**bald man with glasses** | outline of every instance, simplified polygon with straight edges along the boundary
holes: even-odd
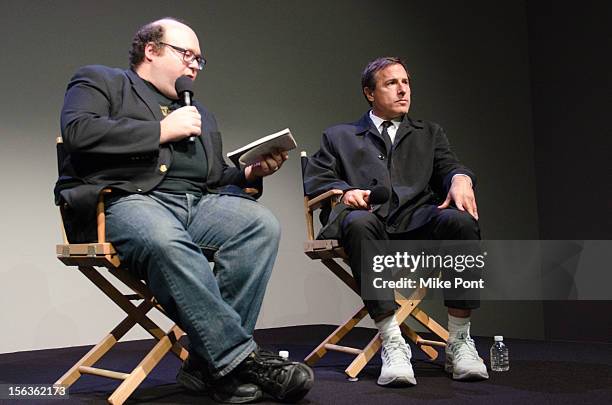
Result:
[[[110,188],[114,190],[106,202],[107,239],[114,245],[123,264],[146,282],[159,302],[170,316],[189,336],[191,354],[178,373],[177,380],[190,390],[206,393],[218,402],[245,403],[261,400],[264,392],[281,401],[294,402],[304,397],[313,385],[313,371],[303,364],[289,361],[259,348],[252,336],[278,249],[280,227],[276,217],[242,190],[247,187],[262,190],[262,178],[276,172],[287,158],[287,153],[273,154],[242,170],[228,166],[223,159],[221,137],[214,115],[201,105],[182,106],[175,89],[175,81],[183,75],[194,81],[205,65],[197,35],[190,27],[172,18],[165,18],[142,26],[134,36],[130,53],[130,69],[124,70],[100,66],[86,66],[78,70],[69,83],[61,115],[61,130],[68,156],[62,163],[62,170],[55,189],[56,203],[65,207],[65,225],[71,243],[90,241],[95,239],[95,204],[101,189]],[[214,273],[204,252],[214,257]]]
[[[163,45],[171,48],[175,51],[179,53],[182,57],[183,62],[187,65],[191,65],[195,61],[199,70],[203,69],[207,61],[201,55],[197,55],[189,49],[185,49],[180,47],[163,42],[159,43]]]

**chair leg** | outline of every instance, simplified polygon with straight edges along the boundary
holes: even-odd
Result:
[[[414,330],[404,323],[403,322],[400,326],[403,333],[429,357],[432,361],[436,359],[439,354],[437,350],[433,347],[426,344],[422,344],[423,340]]]
[[[111,395],[108,399],[109,404],[122,405],[125,401],[137,388],[153,369],[170,350],[175,342],[182,336],[182,331],[175,325],[164,337],[160,339],[154,347],[119,386]]]
[[[67,388],[76,382],[81,376],[79,369],[82,366],[90,366],[92,365],[109,351],[117,342],[112,334],[108,334],[107,336],[89,351],[62,376],[53,384],[57,385],[61,385]]]
[[[345,372],[350,378],[354,378],[358,375],[380,348],[382,343],[378,332],[377,334],[368,344],[363,350],[353,361],[345,371]],[[408,299],[398,294],[397,301],[400,306],[396,312],[395,316],[399,325],[402,325],[404,322],[411,314],[426,294],[426,289],[417,289],[412,293]]]
[[[419,288],[414,291],[408,298],[403,297],[401,294],[396,291],[396,300],[400,307],[396,312],[396,317],[399,325],[400,324],[405,321],[420,303],[426,294],[426,290],[423,288]]]
[[[131,373],[125,374],[116,373],[105,370],[98,370],[94,374],[123,379],[123,381],[107,400],[112,404],[122,404],[134,391],[166,354],[171,351],[183,361],[188,357],[188,352],[178,341],[185,334],[176,324],[166,333],[146,315],[154,307],[159,307],[151,294],[146,294],[146,286],[137,284],[132,280],[125,284],[141,295],[144,299],[137,307],[92,266],[79,266],[79,270],[114,302],[127,313],[127,317],[118,325],[99,343],[86,354],[55,383],[69,387],[85,372],[101,358],[137,323],[159,341]],[[122,282],[124,277],[118,277]]]
[[[167,314],[163,308],[158,304],[150,291],[143,282],[127,275],[125,271],[114,269],[109,269],[111,274],[112,274],[146,300],[154,303],[155,308],[167,316]],[[179,343],[175,343],[171,350],[180,360],[185,361],[188,356],[188,351],[182,347]],[[182,336],[186,334],[182,330],[178,329]],[[154,334],[149,331],[153,336],[157,338]],[[132,305],[134,304],[128,303]]]
[[[382,343],[378,332],[371,340],[357,357],[350,364],[345,371],[348,377],[352,378],[356,378],[357,376],[363,369],[372,358],[376,354],[380,348]]]
[[[423,311],[417,307],[427,293],[425,288],[417,289],[407,298],[396,292],[396,301],[400,305],[395,315],[403,333],[415,343],[432,360],[437,358],[438,352],[433,346],[444,346],[448,338],[448,332]],[[366,316],[367,310],[363,306],[358,312],[342,324],[305,358],[305,362],[312,366],[326,354],[329,349],[358,354],[344,372],[351,378],[356,378],[358,375],[380,348],[382,343],[378,333],[362,350],[340,347],[333,348],[329,347],[339,341]],[[321,262],[352,290],[358,293],[357,285],[354,278],[341,266],[333,259],[322,259]],[[417,333],[404,323],[409,316],[413,317],[429,330],[441,338],[444,342],[431,341],[421,338]]]
[[[310,366],[314,365],[319,360],[328,352],[326,345],[330,344],[334,344],[338,342],[360,322],[367,314],[367,310],[362,306],[356,313],[336,329],[315,348],[305,359],[306,364]]]
[[[440,325],[431,318],[423,311],[417,307],[426,295],[426,289],[420,288],[412,293],[409,298],[405,298],[400,294],[396,292],[398,298],[398,302],[401,306],[396,315],[398,319],[398,323],[405,334],[422,350],[426,353],[431,360],[435,360],[438,356],[438,351],[432,345],[445,346],[443,342],[430,341],[423,339],[413,330],[409,326],[404,323],[410,315],[413,317],[428,329],[444,340],[444,343],[448,337],[448,332]]]
[[[322,265],[323,264],[339,278],[343,282],[356,293],[359,295],[359,290],[356,282],[353,276],[350,274],[341,266],[333,259],[325,259],[321,260]]]
[[[89,267],[79,266],[79,270],[125,312],[130,316],[157,340],[161,339],[165,336],[165,332],[154,322],[144,314],[136,310],[136,306],[132,303],[104,277],[93,267]],[[173,345],[172,350],[177,356],[183,360],[187,359],[188,353],[178,342]]]
[[[412,313],[412,316],[419,322],[429,330],[435,334],[445,342],[448,341],[449,335],[448,331],[434,320],[434,319],[428,316],[424,311],[419,308],[415,308]]]
[[[345,371],[346,374],[351,378],[355,378],[378,351],[382,344],[379,332],[376,335],[353,361]],[[402,325],[414,310],[425,294],[424,290],[418,288],[407,300],[401,296],[398,297],[397,301],[400,306],[395,315],[399,325]]]
[[[84,366],[92,366],[110,350],[136,323],[132,318],[128,316],[121,322],[106,336],[96,345],[91,349],[61,377],[55,382],[55,384],[69,387],[80,378],[81,374],[79,371],[79,367]],[[147,302],[143,302],[137,308],[142,309],[151,305]]]
[[[423,339],[407,325],[404,323],[401,324],[402,331],[422,350],[429,356],[431,360],[435,360],[438,356],[438,351],[433,346],[446,347],[446,343],[449,335],[447,330],[427,315],[424,311],[417,307],[411,312],[411,316],[433,333],[441,339],[441,341],[432,341]]]

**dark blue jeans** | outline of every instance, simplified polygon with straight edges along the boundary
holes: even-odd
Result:
[[[107,238],[115,246],[123,265],[144,279],[158,301],[171,317],[188,335],[190,342],[190,351],[206,362],[213,376],[220,377],[230,372],[256,348],[252,335],[277,252],[280,235],[280,226],[276,218],[262,205],[248,199],[226,195],[208,194],[199,197],[189,194],[172,194],[153,191],[147,195],[134,194],[112,197],[107,200]],[[213,268],[202,250],[212,252]]]

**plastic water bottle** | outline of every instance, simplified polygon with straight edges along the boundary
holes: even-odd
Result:
[[[507,346],[503,342],[503,336],[494,336],[494,343],[490,350],[491,370],[496,371],[509,371],[509,354]]]

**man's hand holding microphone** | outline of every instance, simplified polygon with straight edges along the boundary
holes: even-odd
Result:
[[[195,106],[183,106],[173,111],[160,122],[160,144],[178,141],[188,137],[197,136],[201,135],[201,116]]]
[[[165,117],[160,123],[160,144],[179,141],[188,137],[190,141],[194,141],[196,136],[200,136],[202,132],[201,127],[201,116],[196,107],[192,106],[193,88],[193,81],[187,76],[180,76],[175,83],[175,89],[184,106],[175,110]],[[288,153],[285,151],[279,151],[263,156],[261,160],[245,168],[245,176],[248,181],[252,181],[259,177],[264,177],[272,174],[276,172],[288,158]]]
[[[201,135],[201,116],[195,106],[192,106],[193,90],[193,80],[188,76],[181,76],[175,80],[175,91],[184,106],[173,111],[160,122],[160,144],[178,141],[188,137],[190,141],[194,141],[196,136]]]
[[[346,190],[342,196],[341,202],[349,206],[357,209],[374,210],[379,206],[385,203],[389,200],[390,194],[388,189],[381,185],[376,185],[371,190],[357,189]]]

